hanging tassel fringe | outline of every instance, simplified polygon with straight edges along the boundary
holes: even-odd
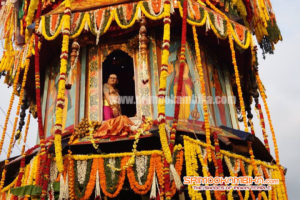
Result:
[[[151,188],[150,196],[150,200],[155,200],[156,198],[156,192],[157,194],[156,189],[156,172],[154,172],[153,180]]]
[[[69,197],[68,182],[68,173],[66,176],[66,180],[64,180],[62,173],[60,176],[60,189],[59,200],[68,199]]]
[[[100,200],[102,199],[101,195],[101,191],[100,184],[99,173],[97,169],[96,177],[96,181],[95,194],[95,199]]]
[[[175,183],[176,188],[179,192],[180,191],[183,189],[183,185],[181,181],[181,179],[176,170],[173,164],[170,164],[170,172],[172,176]]]

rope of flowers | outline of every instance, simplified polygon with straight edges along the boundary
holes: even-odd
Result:
[[[34,21],[35,12],[38,8],[39,0],[34,0],[30,1],[30,2],[25,20],[27,26],[30,26],[28,25],[32,24],[33,19]],[[25,42],[28,41],[29,37],[29,33],[30,34],[28,29],[26,27],[25,32]]]
[[[258,88],[264,103],[265,111],[266,112],[269,124],[272,136],[272,138],[274,146],[275,155],[276,163],[280,172],[280,176],[283,182],[285,183],[285,177],[283,171],[283,170],[280,166],[279,153],[278,146],[272,121],[269,109],[266,98],[266,95],[263,86],[262,82],[258,73],[258,70],[256,73],[256,79],[258,84]],[[286,184],[284,184],[284,191],[285,197],[287,200],[287,195]]]
[[[125,157],[129,157],[133,155],[133,153],[131,152],[125,152],[123,153],[119,153],[101,154],[83,155],[72,155],[72,158],[75,160],[85,160],[99,158],[110,158]],[[161,155],[159,156],[163,155],[163,152],[160,150],[151,150],[149,151],[138,151],[136,154],[136,156],[141,156],[141,155],[145,156],[154,154]]]
[[[193,36],[195,45],[196,59],[196,63],[199,75],[201,86],[202,103],[203,107],[204,115],[204,122],[205,132],[207,147],[207,151],[209,156],[211,155],[210,151],[211,152],[209,144],[211,144],[210,137],[210,125],[208,109],[206,98],[206,92],[204,76],[200,50],[199,44],[197,31],[195,26],[192,26]]]
[[[197,32],[195,26],[192,26],[193,36],[194,38],[195,48],[197,63],[196,63],[200,79],[201,87],[202,102],[204,114],[205,130],[206,140],[206,144],[208,144],[206,150],[208,153],[208,159],[210,160],[212,156],[211,150],[209,144],[211,144],[210,137],[210,126],[208,108],[206,100],[206,91],[204,78],[203,69],[199,44]],[[213,135],[214,137],[214,142],[216,155],[216,159],[217,165],[216,165],[219,176],[223,176],[223,169],[220,151],[220,148],[217,134],[215,131]],[[224,199],[226,198],[225,194],[222,190],[221,194],[221,198]],[[204,164],[206,164],[207,165],[205,161]]]
[[[181,176],[183,164],[183,150],[181,150],[175,151],[174,149],[174,154],[176,159],[174,159],[175,161],[175,166],[176,172],[177,172],[179,176]],[[175,181],[171,182],[171,197],[173,197],[175,195],[177,190],[175,182],[173,182]]]
[[[199,166],[198,165],[196,152],[195,145],[188,140],[186,139],[184,139],[184,148],[186,169],[186,176],[199,176],[198,172],[197,174],[198,168]],[[188,185],[188,193],[191,199],[194,200],[203,200],[202,193],[193,189],[192,185]],[[202,168],[207,171],[207,166],[202,165]],[[204,175],[204,173],[203,171],[203,176],[207,176],[207,174]],[[209,194],[208,194],[209,196],[211,195]],[[200,146],[199,147],[200,149]]]
[[[29,127],[31,114],[28,114],[26,123],[25,132],[23,143],[22,149],[21,152],[22,158],[20,163],[20,167],[17,181],[15,185],[15,187],[17,187],[21,186],[23,176],[25,173],[25,158],[26,154],[24,154],[25,149],[25,145],[27,140],[28,131]],[[14,195],[13,200],[17,200],[18,198],[19,197],[15,196]]]
[[[0,155],[2,152],[2,150],[5,137],[8,123],[10,116],[14,100],[15,96],[15,95],[17,92],[17,87],[19,79],[20,72],[21,70],[21,66],[17,66],[17,69],[16,74],[14,78],[13,86],[13,90],[12,95],[11,95],[9,104],[7,112],[5,119],[5,120],[2,133],[0,144]],[[30,43],[31,45],[31,42]]]
[[[260,121],[260,127],[261,125],[264,140],[265,146],[268,151],[269,152],[270,152],[270,148],[268,138],[268,136],[266,132],[265,122],[263,112],[260,104],[259,103],[255,105],[256,109],[257,111],[258,109],[258,117]]]
[[[156,173],[160,189],[159,187],[159,190],[160,196],[163,200],[164,198],[164,181],[163,166],[164,168],[163,161],[163,156],[161,155],[157,155],[154,157],[155,161],[155,173]]]
[[[219,173],[217,167],[218,169],[218,165],[217,161],[216,156],[213,152],[212,154],[212,159],[214,166],[216,169],[215,173],[215,177],[220,177]],[[215,190],[214,193],[217,200],[221,200],[220,199],[224,198],[223,196],[225,196],[225,198],[226,200],[226,193],[223,191],[221,191]]]
[[[57,167],[60,172],[62,172],[64,167],[63,167],[61,139],[62,137],[62,128],[63,114],[63,110],[65,103],[65,90],[66,74],[68,58],[69,47],[70,25],[70,17],[71,13],[70,6],[70,0],[65,0],[65,7],[64,14],[62,22],[64,26],[63,31],[63,36],[61,54],[60,59],[61,57],[60,68],[60,73],[58,86],[58,90],[55,117],[56,115],[55,129],[54,136],[55,152]]]
[[[262,99],[264,104],[264,105],[268,120],[271,132],[274,146],[276,162],[278,164],[280,163],[279,156],[279,154],[277,142],[273,125],[269,109],[266,99],[266,95],[264,89],[264,88],[259,75],[257,71],[256,73],[256,79],[258,84],[258,88]]]
[[[172,163],[172,157],[167,134],[166,130],[165,111],[165,102],[166,90],[168,71],[168,60],[169,56],[170,38],[170,23],[171,25],[170,11],[171,7],[170,0],[164,0],[164,28],[163,35],[162,54],[161,65],[160,76],[158,96],[158,112],[159,132],[160,140],[165,159],[164,166],[164,186],[165,194],[168,200],[170,197],[170,185],[169,168],[169,164]]]
[[[68,168],[68,182],[69,186],[68,184],[69,190],[69,197],[71,200],[75,200],[76,199],[75,194],[74,186],[75,180],[75,175],[74,170],[76,167],[74,164],[74,160],[72,158],[72,151],[70,150],[68,150],[68,157],[69,161]]]
[[[50,159],[46,152],[45,141],[44,129],[43,124],[41,108],[41,102],[40,81],[40,64],[39,47],[40,43],[39,39],[39,35],[36,33],[34,34],[35,44],[35,58],[34,56],[35,62],[35,87],[37,112],[38,124],[38,128],[40,143],[41,152],[40,169],[38,172],[39,179],[38,177],[37,185],[38,185],[42,187],[41,199],[43,200],[45,199],[47,194],[48,178],[50,164],[49,159]],[[42,2],[38,1],[35,24],[36,24],[36,30],[38,29],[38,25],[40,20],[40,16],[42,11]]]
[[[6,176],[6,167],[9,161],[7,160],[10,158],[11,152],[13,145],[14,137],[16,132],[16,128],[19,117],[21,107],[24,95],[26,81],[27,79],[27,75],[29,68],[30,64],[26,65],[24,70],[22,82],[21,87],[18,104],[17,106],[16,115],[13,126],[13,128],[11,136],[6,158],[7,158],[5,161],[5,165],[4,169],[2,173],[0,184],[0,189],[4,188],[3,187]],[[13,93],[12,95],[14,95]]]
[[[159,97],[158,106],[158,113],[159,131],[160,139],[164,155],[168,163],[172,163],[172,158],[170,149],[168,144],[167,131],[166,133],[165,110],[165,102],[166,88],[168,72],[168,60],[169,56],[170,38],[170,25],[171,21],[170,16],[170,1],[168,0],[164,0],[164,30],[163,37],[162,54],[161,69],[159,85],[158,99]]]
[[[170,135],[170,145],[169,143],[171,153],[173,153],[173,149],[175,142],[179,114],[181,97],[182,95],[183,79],[183,75],[186,62],[185,54],[186,48],[186,39],[187,19],[187,1],[189,0],[183,0],[183,8],[182,21],[181,40],[180,58],[179,63],[180,61],[179,70],[178,81],[178,85],[175,97],[175,102],[174,115],[173,122]]]
[[[236,159],[240,159],[247,163],[251,164],[251,160],[250,159],[238,154],[232,153],[228,151],[222,150],[220,150],[221,154],[224,155],[229,156],[227,157],[232,157]],[[278,170],[277,166],[260,160],[255,160],[256,165],[263,165],[269,169]],[[187,136],[183,136],[183,139],[188,141],[192,143],[194,143],[200,145],[204,147],[206,147],[207,144],[201,141],[197,140],[195,140]],[[210,149],[215,150],[215,147],[213,146],[210,147],[212,148]],[[185,149],[185,146],[184,147]]]
[[[43,168],[42,179],[41,183],[42,191],[41,196],[41,200],[45,200],[47,196],[48,182],[49,184],[50,172],[51,156],[47,151],[45,154],[46,155],[46,159],[44,163],[46,165]]]
[[[240,169],[242,173],[242,176],[247,176],[247,175],[251,176],[252,174],[252,169],[253,169],[251,165],[249,165],[248,170],[248,175],[245,169],[244,163],[243,160],[240,159]],[[255,200],[255,196],[252,190],[246,190],[245,193],[244,199],[247,200],[248,200],[249,196],[249,193],[251,193],[251,198],[254,200]]]
[[[230,158],[226,156],[224,156],[224,159],[229,171],[230,176],[232,177],[236,177],[239,170],[238,171],[238,167],[240,167],[240,162],[237,160],[235,160],[235,163],[234,168],[233,168]],[[234,188],[230,189],[228,193],[227,192],[227,197],[229,200],[233,200],[233,189]],[[239,198],[240,196],[241,198],[240,193],[239,194]],[[241,192],[239,190],[238,190],[238,192]],[[234,186],[233,184],[232,186]]]

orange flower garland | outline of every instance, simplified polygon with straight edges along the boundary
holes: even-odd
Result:
[[[152,183],[154,173],[155,163],[155,155],[152,155],[150,159],[150,165],[148,171],[147,179],[144,185],[140,185],[136,180],[135,175],[135,173],[132,167],[129,167],[127,170],[127,175],[131,188],[137,194],[144,195],[150,190]]]
[[[278,147],[276,138],[275,133],[272,122],[268,105],[266,99],[266,94],[265,94],[263,86],[260,78],[258,72],[256,72],[256,78],[258,85],[259,91],[261,95],[264,105],[267,116],[269,123],[270,129],[272,134],[272,138],[273,140],[275,153],[276,163],[279,165],[280,162],[279,157]]]
[[[13,87],[13,91],[11,96],[9,105],[5,120],[5,121],[2,133],[0,144],[0,154],[1,154],[4,141],[7,128],[8,123],[14,100],[16,92],[17,92],[17,85],[19,80],[20,70],[21,67],[19,66],[18,65],[16,75],[14,79]]]
[[[106,196],[110,198],[114,198],[119,194],[122,189],[124,183],[125,177],[125,171],[127,170],[124,170],[123,166],[126,165],[127,162],[129,158],[128,156],[124,157],[123,157],[121,161],[121,169],[122,169],[119,176],[119,182],[118,180],[116,191],[115,189],[114,193],[110,193],[107,191],[106,182],[106,178],[104,166],[104,159],[102,158],[99,159],[98,162],[99,169],[100,183],[102,190],[105,196]]]
[[[19,117],[21,107],[22,103],[22,102],[24,95],[25,86],[27,78],[27,74],[29,69],[29,62],[28,65],[26,65],[24,70],[23,77],[22,81],[20,94],[17,108],[15,120],[13,126],[13,128],[10,140],[9,146],[7,152],[7,159],[9,159],[10,158],[11,152],[13,146],[13,142],[15,138],[16,128]],[[3,171],[0,184],[0,187],[2,190],[5,180],[6,175],[5,177],[6,170],[3,170]],[[15,94],[16,93],[11,94],[14,96]],[[6,162],[5,160],[5,164],[9,164]]]
[[[74,166],[74,161],[71,157],[72,153],[70,149],[68,152],[69,153],[68,156],[69,161],[68,166],[68,180],[69,192],[69,196],[70,200],[75,200],[76,198],[75,199],[74,183],[75,179],[74,168],[75,167],[77,166]]]
[[[183,164],[183,150],[181,150],[177,153],[176,158],[175,168],[179,176],[181,176]],[[175,195],[176,191],[176,186],[174,181],[173,180],[171,187],[171,196],[173,197]]]
[[[82,196],[81,200],[89,199],[91,195],[93,192],[96,182],[96,174],[98,170],[99,164],[99,159],[93,159],[93,162],[90,175],[89,182],[87,183],[86,190],[83,197]]]
[[[206,143],[208,144],[206,149],[208,153],[209,159],[210,161],[211,159],[211,154],[210,143],[211,145],[210,136],[210,124],[209,117],[208,108],[206,100],[206,92],[204,76],[200,50],[199,44],[197,31],[195,26],[192,26],[193,36],[194,37],[195,49],[197,61],[196,63],[199,75],[201,86],[201,90],[202,100],[204,115],[204,125],[205,129]]]
[[[163,197],[164,195],[164,182],[163,165],[163,158],[161,156],[157,155],[156,157],[155,155],[155,171],[157,175],[158,182],[160,186],[160,196]]]

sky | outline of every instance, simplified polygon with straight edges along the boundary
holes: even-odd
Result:
[[[259,51],[259,69],[260,75],[265,87],[268,98],[268,102],[277,139],[281,164],[288,169],[286,177],[288,194],[290,200],[299,199],[300,193],[300,131],[298,130],[300,123],[300,60],[300,27],[299,23],[300,15],[300,1],[296,0],[271,0],[275,12],[278,25],[282,33],[283,41],[278,43],[275,50],[274,55],[267,55],[265,61]],[[11,94],[11,89],[7,89],[7,85],[2,84],[3,78],[0,81],[0,133],[1,133]],[[37,124],[33,119],[29,132],[27,147],[31,147],[35,144],[37,135]],[[7,135],[11,135],[12,125],[14,120],[15,106],[14,106],[8,127]],[[8,141],[9,137],[7,136],[0,159],[6,158],[6,150],[8,146]],[[13,148],[13,155],[20,154],[20,146]],[[271,143],[271,134],[269,134],[269,140]]]

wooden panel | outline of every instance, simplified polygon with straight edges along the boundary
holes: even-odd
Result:
[[[86,74],[86,70],[87,64],[86,66],[87,60],[86,58],[87,54],[86,47],[83,47],[81,51],[81,66],[80,89],[80,97],[79,114],[79,119],[80,121],[83,117],[84,119],[85,105],[85,98]]]

